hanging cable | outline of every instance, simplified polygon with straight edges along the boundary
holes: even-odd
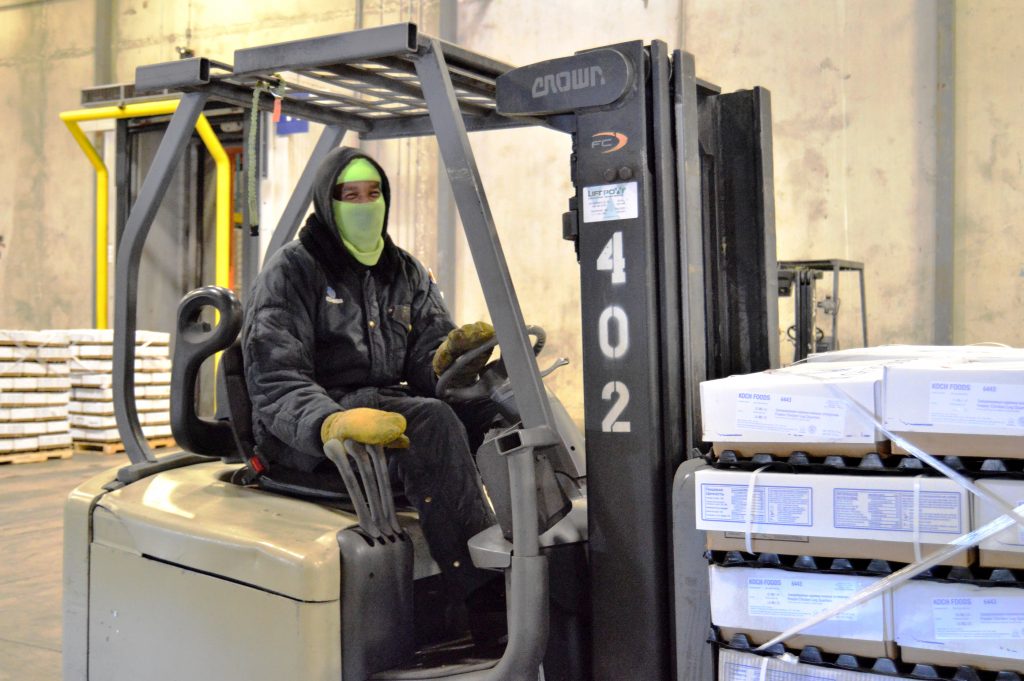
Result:
[[[253,89],[253,98],[251,107],[246,155],[247,165],[247,198],[249,227],[251,236],[257,236],[259,232],[258,205],[256,187],[257,170],[259,163],[257,153],[257,141],[259,117],[259,102],[260,92],[269,91],[270,87],[265,81],[259,81]]]

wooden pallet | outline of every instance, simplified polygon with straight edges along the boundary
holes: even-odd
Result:
[[[53,459],[70,459],[73,455],[73,451],[69,448],[58,449],[6,454],[0,454],[0,464],[38,463]]]
[[[99,453],[109,455],[125,452],[125,446],[122,441],[106,442],[73,441],[73,448],[76,453]],[[173,437],[164,437],[162,438],[151,438],[147,440],[150,447],[155,450],[179,448]]]

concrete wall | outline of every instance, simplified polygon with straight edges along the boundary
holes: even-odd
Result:
[[[1021,85],[1020,65],[1024,60],[1024,4],[1010,0],[958,2],[956,16],[956,158],[955,171],[956,221],[954,251],[956,270],[954,330],[956,342],[1000,342],[1019,346],[1024,344],[1024,260],[1020,246],[1024,238],[1024,132],[1019,123],[1024,106],[1024,89]]]
[[[458,5],[459,42],[497,58],[523,64],[625,39],[661,39],[695,53],[699,75],[730,90],[762,85],[772,90],[778,247],[781,259],[848,257],[866,261],[871,343],[931,341],[935,316],[934,281],[936,198],[937,4],[928,0],[776,0],[758,3],[735,0],[511,2],[461,0]],[[0,7],[0,119],[4,124],[4,163],[0,169],[0,328],[90,324],[91,263],[93,173],[56,114],[78,106],[79,89],[94,82],[93,16],[109,6],[113,78],[131,81],[135,65],[176,58],[175,46],[187,45],[201,55],[229,60],[235,48],[352,29],[357,21],[357,4],[308,0],[298,3],[178,3],[167,0],[61,0]],[[1007,244],[1016,243],[1022,141],[1011,125],[1022,104],[1015,70],[1022,53],[1021,25],[1024,11],[1015,1],[958,2],[956,14],[956,257],[955,336],[958,341],[993,340],[1024,343],[1014,312],[1024,294],[1021,260]],[[568,176],[569,138],[550,131],[534,130],[473,135],[472,140],[527,319],[549,328],[551,350],[575,361],[551,380],[577,416],[580,412],[578,268],[570,245],[560,239],[560,218],[571,192]],[[436,157],[431,140],[367,146],[392,170],[402,189],[392,229],[398,241],[433,266],[438,259],[434,240]],[[271,159],[284,180],[264,193],[264,225],[273,224],[315,140],[315,134],[274,140]],[[440,0],[376,0],[363,4],[364,26],[411,18],[436,34]],[[460,239],[454,313],[459,322],[487,317],[473,268]],[[846,345],[855,339],[856,299],[848,288],[843,293]]]
[[[505,3],[471,0],[460,3],[459,41],[517,65],[629,39],[660,39],[696,54],[697,74],[731,91],[761,85],[772,92],[777,243],[779,259],[839,258],[866,261],[870,341],[874,343],[929,342],[932,336],[935,203],[935,156],[936,20],[933,2],[775,0],[761,3],[732,0],[689,0],[677,3],[586,1],[561,2],[556,20],[543,2]],[[551,331],[550,348],[575,362],[549,382],[568,400],[571,413],[581,413],[578,269],[570,245],[560,239],[560,216],[572,191],[568,177],[569,138],[551,132],[538,130],[490,133],[472,138],[527,319]],[[840,292],[842,304],[840,339],[845,347],[860,343],[859,306],[855,276],[843,276]],[[468,259],[459,260],[458,314],[466,320],[486,315]],[[784,300],[781,321],[788,326],[790,303]],[[783,341],[782,358],[792,357],[792,346]]]
[[[874,0],[827,2],[784,0],[769,3],[719,2],[687,2],[686,49],[696,54],[698,74],[722,86],[726,91],[762,85],[772,92],[777,245],[780,260],[842,258],[865,262],[870,343],[931,342],[934,309],[933,288],[935,202],[935,143],[936,33],[935,3]],[[855,322],[860,314],[853,275],[841,281],[841,343],[849,347],[859,340]],[[792,352],[789,343],[782,345],[783,358]]]
[[[93,215],[93,171],[58,117],[60,111],[78,107],[78,87],[92,82],[92,0],[67,0],[63,2],[21,4],[0,8],[0,120],[3,132],[0,153],[0,328],[35,328],[91,324],[91,300],[80,293],[92,290],[92,263],[91,254]]]

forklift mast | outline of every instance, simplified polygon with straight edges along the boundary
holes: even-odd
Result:
[[[517,69],[497,78],[497,112],[510,116],[536,116],[573,135],[571,178],[576,191],[563,218],[563,235],[575,243],[580,266],[585,420],[587,451],[594,680],[671,679],[673,674],[670,496],[673,473],[685,459],[700,454],[699,384],[702,380],[778,367],[776,267],[769,93],[761,88],[728,94],[696,78],[693,56],[679,51],[670,54],[665,43],[633,41]],[[705,643],[701,641],[675,641],[679,655]]]

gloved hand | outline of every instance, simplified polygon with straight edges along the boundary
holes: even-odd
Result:
[[[495,334],[493,326],[486,322],[481,321],[461,326],[451,331],[436,351],[432,363],[435,374],[439,376],[452,365],[459,356],[482,345],[493,338]],[[451,387],[465,387],[470,385],[489,360],[491,355],[489,351],[465,366],[458,376],[453,377]]]
[[[355,408],[330,414],[321,425],[321,439],[325,444],[332,439],[344,440],[349,439],[368,445],[383,445],[390,448],[408,448],[410,444],[408,437],[404,435],[407,420],[401,414],[369,408]]]

